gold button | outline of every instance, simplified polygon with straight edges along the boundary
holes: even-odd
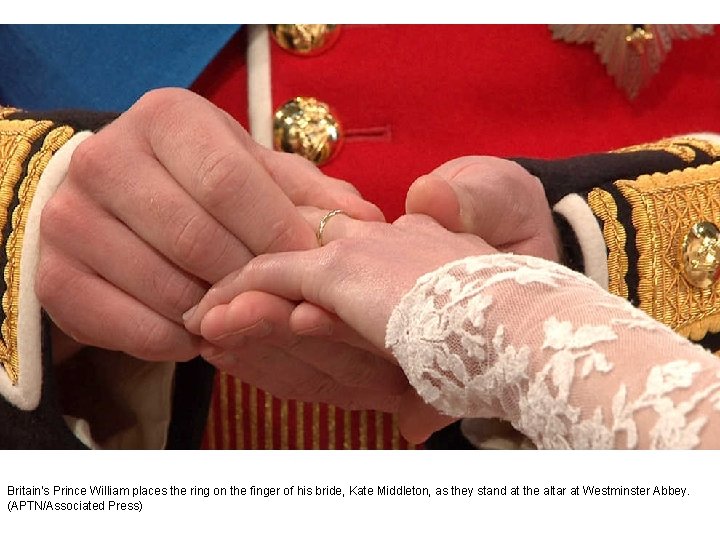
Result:
[[[331,112],[328,105],[311,97],[296,97],[280,107],[274,115],[273,132],[274,145],[275,149],[298,154],[319,165],[326,163],[337,151],[340,145],[341,137],[341,127],[339,122]]]
[[[280,24],[278,25],[270,25],[270,30],[277,43],[284,49],[293,53],[303,55],[317,54],[329,48],[336,40],[339,35],[339,25],[327,24]]]
[[[708,288],[717,280],[720,267],[720,231],[716,225],[710,222],[699,222],[694,225],[685,237],[682,248],[682,258],[685,277],[690,284],[699,288]]]

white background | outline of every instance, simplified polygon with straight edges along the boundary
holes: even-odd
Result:
[[[244,538],[349,540],[354,539],[422,538],[445,539],[476,538],[629,539],[633,538],[674,539],[717,535],[719,458],[719,452],[583,452],[283,451],[197,452],[0,452],[3,463],[0,484],[0,523],[3,538],[161,538],[194,539],[215,537]],[[94,500],[143,501],[143,512],[8,512],[8,500],[85,501],[92,497],[8,497],[8,486],[59,486],[170,487],[236,487],[340,486],[346,497],[296,496],[263,496],[99,497]],[[543,488],[551,486],[570,487],[590,484],[597,486],[687,487],[687,497],[669,496],[477,496],[477,487],[528,486]],[[455,486],[475,488],[472,497],[449,497],[347,496],[351,483],[370,486],[403,484],[430,488]]]
[[[374,0],[314,0],[310,2],[299,2],[295,0],[179,0],[167,1],[127,0],[112,2],[100,2],[89,0],[36,0],[29,2],[4,0],[0,14],[0,22],[45,23],[71,23],[88,22],[119,23],[271,23],[283,22],[310,23],[326,22],[351,23],[627,23],[633,21],[645,24],[654,23],[720,23],[720,3],[716,0],[697,0],[684,4],[654,0],[595,0],[591,1],[545,0],[482,1],[476,0],[416,0],[402,1]]]

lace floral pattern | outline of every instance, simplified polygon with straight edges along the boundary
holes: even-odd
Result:
[[[701,445],[705,436],[709,446],[718,430],[706,428],[710,415],[720,412],[720,359],[687,341],[621,299],[612,296],[585,277],[553,263],[534,258],[503,254],[469,258],[454,262],[421,277],[394,310],[387,327],[386,345],[392,350],[418,394],[440,411],[456,417],[497,417],[507,419],[540,448],[693,448]]]

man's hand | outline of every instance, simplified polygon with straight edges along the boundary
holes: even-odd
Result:
[[[534,256],[558,262],[560,258],[560,244],[550,210],[541,182],[516,163],[499,158],[483,156],[466,156],[447,162],[428,174],[419,178],[411,185],[406,198],[406,212],[427,214],[450,231],[468,233],[478,236],[500,251]]]
[[[344,209],[360,219],[382,219],[381,213],[347,184],[327,177],[304,159],[263,149],[232,118],[202,98],[186,90],[166,89],[148,93],[123,115],[78,147],[72,158],[67,177],[44,210],[41,225],[41,255],[35,288],[42,305],[59,328],[80,343],[123,352],[147,360],[185,360],[197,355],[202,341],[184,329],[182,314],[197,303],[211,284],[247,263],[254,255],[267,252],[304,249],[316,246],[314,231],[296,210],[296,205],[311,204]]]

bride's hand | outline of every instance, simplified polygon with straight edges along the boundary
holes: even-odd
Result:
[[[495,249],[475,235],[451,233],[425,215],[405,215],[392,224],[359,221],[341,214],[328,219],[323,232],[324,247],[313,250],[261,255],[217,284],[208,292],[186,324],[190,329],[198,329],[205,338],[212,342],[225,335],[236,334],[238,330],[268,323],[263,311],[240,308],[256,290],[295,302],[308,302],[335,315],[362,339],[379,351],[385,351],[385,327],[394,307],[420,276],[449,262],[469,256],[496,253]],[[319,210],[305,210],[307,220],[319,223],[326,212]],[[295,327],[297,313],[290,313],[290,329]],[[247,320],[254,314],[259,320]]]
[[[393,308],[420,276],[450,261],[469,256],[496,252],[476,236],[451,233],[426,216],[404,216],[392,225],[359,221],[343,215],[337,215],[328,220],[323,233],[324,247],[314,250],[260,256],[212,288],[186,323],[190,330],[201,333],[207,340],[219,346],[217,356],[206,355],[219,368],[241,376],[252,369],[253,383],[274,393],[308,401],[323,401],[342,406],[349,397],[354,404],[387,403],[383,410],[399,412],[399,424],[402,435],[411,442],[419,443],[455,419],[440,414],[423,402],[406,382],[404,388],[397,379],[401,372],[385,347],[385,328]],[[316,349],[322,372],[333,367],[332,379],[344,381],[346,390],[334,393],[312,387],[303,393],[285,367],[279,371],[268,364],[256,364],[253,359],[233,361],[232,340],[254,337],[259,327],[274,342],[279,335],[325,336],[326,346]],[[363,359],[347,359],[333,355],[333,340],[352,345],[351,350],[368,351]],[[366,380],[365,387],[382,388],[387,397],[362,389],[356,381],[359,371]],[[327,212],[316,210],[305,210],[306,217],[316,225]]]

